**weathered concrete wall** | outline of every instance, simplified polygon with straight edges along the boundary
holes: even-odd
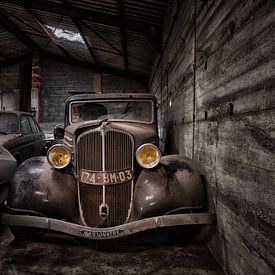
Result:
[[[275,270],[275,109],[275,0],[219,1],[214,0],[204,1],[187,0],[189,1],[172,1],[167,16],[164,33],[163,55],[156,58],[151,77],[151,92],[157,95],[159,103],[160,132],[164,140],[167,131],[166,150],[171,152],[184,154],[196,160],[202,168],[213,194],[218,219],[216,232],[209,244],[209,248],[220,262],[226,272],[230,274],[274,274]]]
[[[42,66],[42,96],[43,100],[42,113],[42,122],[50,123],[63,122],[64,116],[64,107],[66,99],[71,95],[78,93],[82,93],[93,92],[93,78],[92,71],[85,69],[51,61],[47,60],[44,60]],[[102,93],[127,92],[145,92],[144,87],[138,82],[119,77],[103,74],[102,77]]]
[[[21,66],[17,65],[15,66],[11,66],[4,68],[0,68],[0,110],[19,110],[19,100],[20,78],[20,67]]]

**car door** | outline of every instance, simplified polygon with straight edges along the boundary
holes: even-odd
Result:
[[[44,133],[42,131],[32,116],[28,116],[28,118],[31,128],[33,137],[32,148],[32,156],[37,156],[41,154],[43,142]]]

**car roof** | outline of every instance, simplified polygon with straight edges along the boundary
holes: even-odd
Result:
[[[156,100],[155,96],[153,94],[143,93],[99,93],[97,94],[81,94],[72,96],[67,99],[67,103],[74,101],[83,100],[103,99],[145,99]]]
[[[0,111],[0,113],[8,113],[18,115],[16,116],[22,115],[26,115],[33,116],[31,113],[19,111]]]

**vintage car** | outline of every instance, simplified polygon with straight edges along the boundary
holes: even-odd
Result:
[[[17,165],[17,163],[13,156],[2,146],[0,144],[0,206],[6,198],[7,196],[8,184],[14,173],[16,169]]]
[[[196,166],[191,160],[179,155],[162,156],[158,147],[159,141],[158,137],[156,100],[154,96],[149,94],[86,94],[73,96],[67,100],[65,110],[65,122],[62,128],[59,124],[57,131],[63,140],[49,149],[46,157],[37,157],[29,159],[19,166],[13,178],[9,192],[6,211],[2,216],[2,223],[10,226],[12,232],[18,237],[33,229],[47,229],[89,239],[111,239],[125,236],[139,232],[156,228],[183,225],[198,225],[215,223],[215,214],[207,212],[205,194],[201,176]]]
[[[29,158],[40,155],[42,150],[43,144],[43,139],[44,135],[42,131],[37,123],[31,114],[23,112],[18,112],[0,111],[0,145],[4,146],[14,157],[17,161],[18,164]]]

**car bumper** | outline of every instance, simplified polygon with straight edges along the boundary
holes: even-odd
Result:
[[[212,213],[194,213],[192,214],[180,214],[161,216],[143,219],[141,220],[135,221],[117,226],[105,228],[95,228],[76,224],[60,220],[45,217],[41,217],[24,215],[18,215],[2,214],[0,223],[11,226],[17,226],[32,227],[52,230],[83,238],[96,240],[107,239],[113,239],[130,235],[147,230],[165,227],[169,227],[183,225],[208,225],[216,223],[216,215]]]

